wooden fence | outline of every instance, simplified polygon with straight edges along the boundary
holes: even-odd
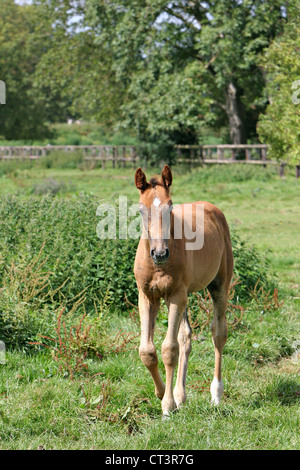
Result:
[[[182,163],[201,164],[205,163],[210,164],[218,163],[219,164],[240,163],[261,164],[259,165],[273,164],[277,164],[277,162],[267,159],[267,145],[260,144],[252,145],[231,145],[204,145],[200,146],[194,145],[176,145],[177,153],[177,162]]]
[[[263,144],[245,145],[231,145],[179,145],[175,146],[177,154],[177,163],[186,163],[191,168],[197,165],[210,164],[230,164],[234,163],[243,164],[261,165],[265,166],[270,165],[279,165],[279,170],[282,177],[284,174],[285,162],[279,162],[268,159],[267,152],[268,146]],[[35,160],[45,157],[54,151],[61,151],[65,152],[82,151],[84,160],[90,163],[91,169],[97,161],[101,161],[103,170],[106,166],[106,162],[111,162],[113,167],[119,166],[124,167],[128,164],[135,166],[140,160],[135,146],[92,145],[72,145],[68,146],[52,145],[46,146],[0,146],[0,160],[26,159]],[[300,164],[296,166],[296,177],[300,178]]]
[[[82,151],[84,160],[92,163],[98,161],[102,161],[102,167],[105,168],[106,162],[111,161],[114,168],[117,164],[120,166],[125,167],[127,162],[136,165],[138,158],[135,147],[131,146],[95,145],[77,145],[69,146],[49,145],[47,146],[0,146],[0,160],[13,160],[17,159],[22,160],[36,160],[44,157],[55,151],[71,152],[76,151]]]
[[[252,144],[246,145],[242,144],[238,145],[227,144],[223,145],[179,145],[175,146],[177,153],[177,163],[187,163],[191,168],[196,165],[213,164],[244,164],[261,165],[265,166],[270,165],[279,165],[280,176],[284,176],[285,162],[280,162],[268,159],[267,154],[268,146],[263,144]],[[300,165],[296,165],[296,175],[298,179],[300,176]]]

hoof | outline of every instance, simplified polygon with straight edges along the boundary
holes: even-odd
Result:
[[[172,412],[163,412],[162,419],[162,421],[166,421],[170,419],[171,413]]]
[[[161,402],[162,408],[163,416],[168,416],[169,418],[171,414],[177,409],[176,404],[174,399],[169,401],[165,399]]]
[[[181,408],[186,401],[187,397],[186,398],[186,394],[181,394],[176,396],[175,392],[174,395],[174,397],[177,409]]]
[[[156,397],[160,399],[161,400],[163,399],[165,391],[165,389],[161,390],[163,391],[155,390],[155,393]]]
[[[162,419],[162,421],[169,420],[173,414],[178,412],[178,408],[173,409],[175,410],[167,411],[163,412]]]

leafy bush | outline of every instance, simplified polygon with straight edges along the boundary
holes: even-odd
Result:
[[[99,239],[96,232],[98,220],[96,212],[99,202],[96,197],[82,194],[75,199],[62,199],[47,195],[39,198],[32,196],[25,200],[15,196],[4,196],[0,202],[0,231],[2,235],[0,242],[0,331],[3,339],[13,345],[21,344],[25,341],[36,341],[37,333],[49,334],[48,328],[52,328],[57,316],[57,310],[62,304],[66,306],[66,314],[71,311],[79,293],[84,293],[84,308],[87,313],[93,315],[98,312],[96,305],[106,297],[105,302],[113,309],[120,312],[127,310],[126,297],[132,304],[137,304],[137,289],[133,271],[134,259],[138,241],[130,239]],[[235,264],[235,277],[239,277],[239,283],[235,287],[235,298],[239,298],[239,303],[247,301],[255,290],[256,296],[261,292],[274,291],[275,282],[268,272],[268,259],[242,240],[237,233],[232,232],[232,241]]]
[[[2,286],[0,290],[0,338],[5,341],[6,346],[20,347],[24,345],[29,341],[34,341],[39,333],[49,334],[55,320],[55,304],[49,308],[47,304],[48,298],[53,299],[54,292],[51,290],[50,277],[51,273],[44,270],[44,266],[45,262],[41,262],[41,251],[33,261],[28,263],[21,255],[17,266],[13,261],[9,268],[5,268],[2,279]]]
[[[288,15],[289,21],[286,22],[283,34],[276,38],[260,60],[262,66],[266,73],[267,81],[267,93],[269,97],[269,103],[265,114],[261,113],[258,125],[258,133],[262,142],[268,144],[270,157],[281,161],[285,161],[293,165],[299,165],[300,160],[299,105],[299,92],[300,62],[299,56],[300,38],[299,11],[299,2],[291,2]]]
[[[0,282],[3,281],[5,267],[19,260],[21,255],[23,260],[29,264],[39,252],[44,244],[43,257],[45,269],[51,272],[51,284],[53,289],[57,289],[68,279],[67,283],[61,288],[61,294],[70,299],[74,298],[78,293],[88,288],[87,297],[87,307],[93,307],[93,300],[110,290],[114,308],[123,310],[127,308],[124,303],[125,293],[130,301],[136,302],[137,291],[133,271],[133,266],[137,241],[133,240],[100,240],[96,234],[97,220],[96,211],[99,201],[93,196],[81,195],[76,200],[52,198],[49,194],[40,198],[32,197],[25,200],[12,196],[4,196],[0,203],[0,229],[2,236],[0,243]]]
[[[40,198],[31,197],[25,200],[12,196],[4,196],[0,203],[0,229],[2,236],[0,243],[0,281],[3,280],[4,268],[22,257],[24,263],[30,263],[44,245],[43,256],[46,270],[51,271],[51,282],[53,289],[57,289],[68,279],[61,292],[70,299],[88,287],[88,302],[92,305],[93,299],[103,292],[110,291],[113,304],[117,309],[126,310],[124,303],[125,294],[130,302],[136,303],[137,290],[133,272],[134,259],[138,241],[129,239],[99,239],[96,233],[98,219],[95,213],[99,202],[96,197],[82,194],[77,199],[58,199],[47,195]],[[266,290],[274,290],[275,285],[268,273],[268,259],[240,238],[238,234],[232,231],[232,241],[235,264],[235,273],[241,281],[236,287],[236,293],[241,299],[248,298],[255,286],[262,286]]]
[[[252,296],[254,291],[258,291],[260,288],[264,291],[274,292],[276,285],[274,277],[269,272],[269,261],[267,255],[261,254],[255,247],[248,244],[233,230],[231,230],[231,237],[234,261],[234,275],[239,279],[239,283],[235,287],[235,298],[239,297],[240,300],[248,300]]]

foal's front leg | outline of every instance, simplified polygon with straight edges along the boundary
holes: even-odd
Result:
[[[139,309],[141,325],[141,339],[139,351],[140,358],[151,373],[155,386],[155,392],[156,396],[162,399],[165,391],[165,386],[161,379],[158,369],[158,360],[153,340],[155,324],[160,302],[151,303],[147,296],[140,289],[139,294]]]
[[[164,415],[169,415],[169,412],[177,408],[173,393],[173,381],[174,373],[178,360],[179,347],[178,336],[179,327],[186,304],[186,296],[184,293],[183,295],[179,295],[175,298],[170,299],[169,304],[168,325],[167,334],[162,346],[162,358],[165,366],[166,374],[166,387],[164,396],[162,402],[162,410]]]

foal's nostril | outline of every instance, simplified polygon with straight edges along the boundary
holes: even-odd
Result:
[[[169,256],[169,251],[170,250],[166,249],[162,251],[156,251],[156,249],[151,249],[150,251],[150,255],[156,264],[164,264],[168,258]]]

